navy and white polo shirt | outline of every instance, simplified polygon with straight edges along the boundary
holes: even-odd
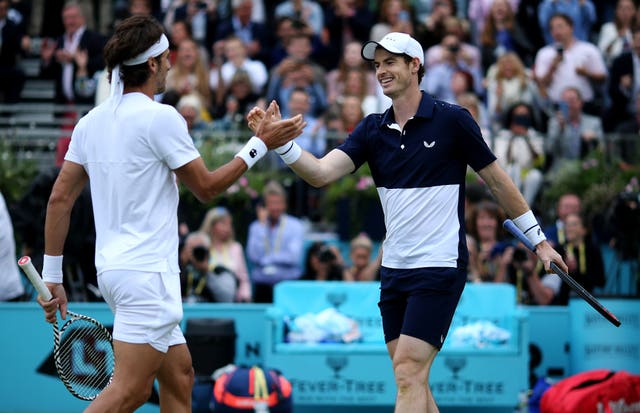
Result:
[[[386,235],[382,265],[389,268],[406,269],[429,267],[443,267],[466,268],[468,258],[464,229],[464,196],[467,165],[478,171],[497,159],[484,141],[478,126],[467,110],[458,106],[435,100],[423,92],[422,100],[416,114],[401,129],[395,121],[392,107],[383,113],[369,115],[361,121],[345,142],[338,147],[350,157],[357,168],[368,161],[385,216]]]

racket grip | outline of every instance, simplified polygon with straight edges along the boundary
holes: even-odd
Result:
[[[40,275],[36,269],[33,265],[31,260],[29,256],[23,256],[18,260],[18,264],[22,269],[25,273],[32,284],[37,291],[40,296],[46,301],[51,300],[52,296],[46,285],[42,279]]]
[[[533,252],[535,253],[535,247],[522,231],[519,229],[511,219],[506,219],[503,224],[503,227]]]

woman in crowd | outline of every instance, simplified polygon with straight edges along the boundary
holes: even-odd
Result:
[[[200,231],[208,235],[211,241],[209,253],[209,270],[214,273],[227,270],[233,273],[236,277],[238,281],[238,287],[236,297],[236,302],[247,302],[251,301],[251,285],[249,279],[243,248],[241,244],[235,240],[232,221],[232,217],[227,209],[223,207],[215,207],[208,211],[201,225]]]
[[[175,90],[182,96],[193,93],[197,94],[200,98],[202,103],[202,107],[207,109],[211,107],[211,93],[209,88],[208,73],[205,62],[203,62],[199,48],[196,42],[190,39],[185,39],[179,44],[175,64],[167,74],[166,83],[166,91]],[[209,121],[212,119],[208,115],[204,120]]]
[[[525,67],[518,55],[512,52],[508,52],[500,57],[487,73],[486,81],[487,85],[487,96],[488,110],[491,121],[492,129],[496,130],[500,129],[505,114],[509,108],[516,103],[520,102],[533,105],[535,100],[536,86],[531,76],[531,72]]]
[[[492,282],[496,277],[503,266],[501,260],[506,245],[503,241],[504,233],[502,226],[505,216],[499,205],[492,201],[481,201],[472,208],[468,218],[468,237],[472,238],[469,244],[469,280],[475,282]]]
[[[371,281],[379,279],[379,275],[378,271],[380,267],[382,258],[382,249],[378,252],[377,256],[373,261],[371,258],[373,251],[373,244],[371,240],[367,235],[363,233],[351,240],[350,245],[349,255],[352,265],[345,270],[345,280],[350,281]]]

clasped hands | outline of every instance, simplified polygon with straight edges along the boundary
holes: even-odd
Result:
[[[253,131],[254,135],[263,140],[268,149],[274,149],[287,143],[301,134],[306,125],[306,123],[300,114],[288,119],[283,119],[278,104],[273,100],[265,111],[256,106],[246,116],[249,128]]]

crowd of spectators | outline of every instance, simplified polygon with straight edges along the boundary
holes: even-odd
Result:
[[[234,131],[245,128],[244,114],[253,107],[276,99],[284,117],[302,113],[309,123],[298,143],[318,157],[341,141],[365,115],[385,110],[391,104],[376,82],[373,68],[359,56],[363,42],[379,39],[391,30],[411,33],[425,49],[425,73],[421,89],[437,98],[466,107],[478,121],[486,141],[534,208],[545,180],[567,160],[583,159],[596,149],[605,149],[605,134],[621,133],[634,139],[623,141],[617,153],[621,167],[629,168],[638,161],[636,138],[640,129],[640,25],[640,12],[633,0],[619,0],[615,3],[584,0],[289,0],[275,2],[260,0],[121,0],[109,2],[16,1],[0,0],[1,51],[0,56],[0,93],[3,102],[17,102],[25,79],[18,61],[33,50],[34,39],[39,39],[40,77],[56,81],[55,102],[99,104],[109,92],[101,50],[117,21],[133,14],[152,14],[163,24],[170,41],[172,67],[167,80],[167,91],[156,99],[175,105],[185,119],[195,139],[215,130]],[[303,275],[298,262],[285,262],[286,254],[302,255],[302,230],[296,217],[286,214],[286,194],[272,186],[250,229],[246,254],[251,272],[246,267],[232,270],[238,277],[230,296],[235,301],[270,301],[274,282]],[[523,271],[536,272],[525,264],[513,269],[512,259],[499,259],[506,250],[512,257],[515,247],[496,249],[503,236],[498,225],[503,218],[494,206],[484,203],[474,210],[470,224],[470,281],[518,280]],[[213,271],[221,253],[236,244],[216,240],[213,220],[187,239],[208,249],[201,261],[203,271]],[[540,286],[554,283],[543,278],[540,284],[531,284],[532,294],[545,304]],[[589,227],[589,223],[577,215],[575,226]],[[197,286],[192,279],[187,297],[194,297]],[[567,253],[576,254],[574,245],[567,241]],[[291,232],[300,242],[284,242]],[[248,275],[253,282],[253,292],[247,290]],[[46,15],[38,25],[31,17]],[[192,255],[183,258],[194,269]],[[585,270],[578,258],[576,272]],[[287,267],[272,274],[278,264]],[[369,268],[365,279],[374,279]],[[600,285],[602,280],[593,280],[590,285]]]

